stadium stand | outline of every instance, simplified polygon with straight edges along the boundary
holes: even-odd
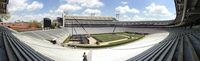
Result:
[[[166,30],[171,33],[170,34],[167,38],[162,41],[151,48],[140,54],[126,61],[133,61],[150,60],[154,61],[157,60],[165,61],[167,60],[172,61],[176,61],[180,59],[180,61],[185,60],[194,61],[198,61],[199,59],[199,48],[198,46],[200,42],[199,41],[200,37],[198,36],[200,35],[199,33],[200,29],[194,29],[176,28],[168,28],[170,29],[159,28],[162,29]],[[28,40],[30,41],[29,44],[34,44],[32,48],[36,48],[38,47],[34,47],[35,45],[36,44],[37,44],[36,46],[40,47],[45,47],[45,49],[52,48],[59,48],[63,49],[64,48],[53,46],[51,46],[51,44],[47,42],[43,41],[43,43],[41,39],[34,38],[28,39],[27,38],[31,38],[29,36],[25,35],[22,32],[22,35],[21,35],[17,33],[18,34],[13,34],[16,35],[12,37],[8,36],[13,40],[18,40],[16,39],[12,39],[15,37],[22,38],[18,41],[14,41],[17,42],[22,41],[21,39],[23,39],[24,39],[24,41],[22,42],[28,43],[25,40]],[[158,32],[158,31],[147,29],[149,28],[144,28],[136,29],[138,28],[131,29],[133,28],[127,28],[119,27],[117,31],[116,32],[128,31],[141,32],[145,32],[154,33]],[[52,33],[52,36],[56,37],[60,37],[58,31],[61,32],[61,30],[63,30],[63,32],[61,34],[65,32],[67,33],[66,29],[53,29],[55,30],[49,30],[41,31],[43,30],[38,31],[34,31],[33,33],[38,32],[42,32],[40,33],[45,35],[48,36],[50,36],[51,34],[49,33]],[[112,32],[112,27],[103,27],[101,28],[86,28],[89,32],[94,33],[101,33]],[[14,32],[10,30],[9,29],[9,32],[7,28],[3,29],[0,30],[8,33],[5,34],[11,34]],[[79,32],[77,33],[83,33],[85,32],[81,29],[83,28],[78,28]],[[155,28],[150,28],[153,29],[157,29]],[[31,34],[32,36],[32,33],[28,34],[30,35]],[[23,35],[25,36],[23,37],[21,36]],[[36,40],[35,42],[32,41]],[[0,27],[3,28],[5,27]],[[43,33],[48,33],[46,34]],[[58,35],[58,36],[54,36],[57,35]],[[188,58],[183,58],[186,57]],[[38,43],[34,43],[36,42]],[[32,47],[28,47],[30,48]],[[4,50],[3,48],[2,50]],[[25,37],[26,36],[26,39]],[[179,57],[181,58],[178,58]]]
[[[200,34],[200,29],[191,29],[193,30],[189,29],[177,28],[175,29],[168,29],[168,30],[170,33],[170,35],[165,39],[158,44],[142,53],[134,57],[127,60],[128,61],[199,61],[200,55],[200,49],[199,44],[200,46],[200,40],[199,42],[200,38],[199,36]]]
[[[107,27],[109,28],[103,27],[95,28],[99,25],[103,25],[108,24],[108,26],[116,25],[120,26],[124,26],[125,27],[120,27],[114,32],[130,31],[144,32],[144,33],[148,32],[149,33],[154,33],[158,32],[154,30],[150,30],[149,28],[138,29],[134,28],[126,28],[126,26],[134,26],[138,27],[143,26],[148,27],[150,26],[156,28],[150,28],[153,29],[160,27],[173,27],[171,28],[158,28],[160,29],[168,31],[170,33],[167,38],[166,38],[157,44],[147,50],[146,50],[140,54],[129,59],[126,60],[129,61],[200,61],[200,31],[199,26],[196,28],[187,28],[189,26],[198,25],[200,24],[199,20],[200,6],[200,1],[198,0],[175,0],[176,10],[177,11],[176,16],[177,14],[175,21],[170,21],[164,22],[160,21],[156,21],[150,22],[152,21],[126,22],[114,22],[112,17],[74,17],[64,18],[67,19],[71,19],[68,21],[62,21],[67,25],[71,25],[72,23],[76,25],[95,25],[95,26],[94,29],[93,27],[85,29],[92,34],[95,33],[110,33],[114,31],[111,30],[115,28],[111,27]],[[66,28],[58,29],[47,30],[31,31],[20,33],[17,32],[9,29],[5,27],[0,26],[0,55],[1,53],[0,61],[51,61],[56,60],[55,57],[58,59],[62,58],[66,60],[72,58],[72,60],[70,61],[81,61],[79,60],[73,60],[78,58],[76,58],[75,57],[81,58],[79,57],[83,51],[85,52],[85,50],[78,52],[71,54],[68,50],[63,47],[57,45],[53,45],[49,42],[47,42],[47,39],[61,39],[57,42],[61,43],[64,38],[63,37],[63,36],[68,37],[69,33],[67,32],[71,32],[71,30]],[[84,32],[82,28],[77,27],[76,30],[79,30],[78,34],[85,34],[85,30]],[[63,56],[67,56],[67,52],[68,53],[75,56],[73,56],[69,58]],[[1,12],[6,13],[5,8],[4,10],[0,10]],[[71,22],[76,18],[79,22],[79,23],[75,21]],[[60,52],[56,54],[51,52],[56,52],[58,51]],[[85,21],[83,20],[87,20],[90,19],[90,21]],[[47,57],[43,55],[45,55],[50,55]],[[69,50],[72,51],[77,51],[75,50]],[[64,60],[60,60],[58,61],[62,61]],[[51,58],[48,57],[51,56]]]
[[[179,28],[167,30],[170,32],[170,35],[164,40],[158,44],[142,53],[126,61],[200,61],[200,52],[199,54],[200,48],[199,49],[200,42],[199,31],[199,27],[200,21],[199,23],[200,16],[199,18],[200,1],[198,0],[175,0],[176,12],[177,12],[176,15],[175,21],[169,26],[167,27],[185,27],[185,29]],[[198,25],[196,29],[193,28],[194,25]],[[189,27],[190,29],[187,28]]]
[[[64,29],[58,29],[44,30],[33,31],[23,32],[20,34],[25,35],[32,37],[44,40],[56,40],[56,42],[61,43],[65,40],[64,39],[68,37],[69,35],[68,30],[67,32],[66,28],[62,28]]]
[[[1,38],[0,45],[0,53],[2,57],[1,56],[0,61],[53,61],[53,60],[49,58],[44,56],[33,49],[27,45],[22,42],[11,33],[13,32],[8,29],[4,27],[0,26],[0,35],[1,33],[0,38],[1,36],[0,40]]]
[[[85,27],[110,27],[114,26],[127,27],[132,27],[136,26],[135,27],[141,26],[145,26],[145,27],[149,26],[153,26],[157,25],[155,26],[169,25],[172,21],[173,20],[165,21],[116,21],[115,19],[111,20],[96,20],[92,19],[88,18],[90,19],[83,19],[85,20],[81,19],[76,19],[78,21],[75,21],[75,19],[70,19],[71,20],[67,19],[65,21],[65,27],[72,27],[72,25],[77,27],[81,27],[79,26],[82,25]]]

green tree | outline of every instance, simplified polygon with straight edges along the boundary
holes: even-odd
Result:
[[[42,28],[41,27],[41,23],[36,20],[32,20],[30,23],[30,27]]]
[[[57,25],[57,23],[52,23],[51,26],[52,29],[55,29]]]

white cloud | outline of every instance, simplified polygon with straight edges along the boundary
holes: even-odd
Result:
[[[61,13],[65,11],[73,11],[81,9],[81,7],[77,5],[64,4],[64,5],[59,6],[59,8],[55,11]]]
[[[10,0],[8,6],[8,10],[12,12],[17,11],[23,10],[26,9],[27,4],[28,6],[27,0]]]
[[[126,5],[129,3],[125,1],[121,1],[121,4]]]
[[[43,4],[36,1],[33,2],[29,5],[27,6],[27,10],[31,11],[43,8]]]
[[[49,10],[49,12],[37,14],[27,14],[23,15],[11,14],[12,15],[10,19],[7,21],[13,22],[18,20],[22,21],[26,21],[35,20],[40,21],[44,19],[42,18],[48,17],[46,18],[56,19],[58,17],[62,17],[62,15],[58,13],[52,12],[52,10]]]
[[[153,15],[167,16],[172,15],[172,13],[170,13],[168,9],[167,10],[166,6],[162,5],[156,5],[155,3],[151,3],[150,5],[146,7],[147,13]]]
[[[162,5],[158,5],[154,3],[152,3],[148,6],[144,8],[146,9],[143,11],[144,16],[141,16],[144,18],[150,20],[168,20],[175,19],[176,15],[171,13],[166,6]],[[136,16],[135,18],[137,18]]]
[[[10,0],[8,6],[8,10],[11,12],[19,11],[26,10],[30,10],[31,11],[43,8],[43,4],[36,1],[35,1],[30,4],[29,5],[27,0]]]
[[[48,17],[46,18],[56,19],[57,17],[61,17],[61,15],[60,14],[47,12],[48,13],[34,14],[20,15],[13,14],[9,20],[7,21],[13,22],[18,20],[22,21],[26,21],[35,20],[40,21],[44,19],[42,18]]]
[[[132,19],[134,21],[138,21],[145,20],[145,18],[143,17],[141,17],[137,15],[133,16]]]
[[[132,17],[127,15],[123,15],[120,19],[120,21],[144,21],[146,18],[136,15],[135,15]]]
[[[49,10],[49,13],[54,13],[53,10]]]
[[[174,19],[176,18],[176,14],[173,14],[171,15],[167,18]]]
[[[105,4],[99,0],[65,0],[70,4],[76,4],[84,7],[91,8],[98,8],[103,6]]]
[[[130,8],[127,4],[126,6],[119,6],[114,9],[117,11],[119,11],[120,14],[131,13],[140,13],[140,11],[134,8]]]
[[[174,18],[176,16],[164,17],[158,17],[150,16],[136,15],[132,16],[126,15],[122,15],[119,20],[122,21],[159,21],[157,20],[161,21],[164,20],[162,21],[169,20],[173,17]]]
[[[103,6],[105,4],[99,0],[61,0],[61,2],[67,2],[64,4],[62,4],[55,10],[52,12],[58,13],[66,12],[70,12],[77,11],[83,8],[87,9],[81,14],[97,13],[96,14],[96,15],[100,15],[101,13],[101,11],[96,9],[99,8]],[[49,11],[51,12],[53,11]],[[81,15],[80,13],[79,15]]]
[[[91,15],[89,14],[94,13],[96,15],[100,15],[101,13],[101,11],[97,9],[87,9],[83,12],[83,14],[87,14]]]
[[[172,15],[172,13],[168,11],[170,10],[166,9],[168,8],[162,5],[157,5],[154,3],[153,3],[148,6],[144,8],[146,8],[143,12],[142,11],[143,15],[126,15],[129,13],[140,13],[140,11],[134,8],[131,8],[127,5],[123,6],[119,6],[116,8],[114,9],[117,11],[121,14],[122,14],[122,15],[119,20],[122,21],[143,21],[154,20],[152,21],[157,20],[170,20],[175,18],[175,15]]]
[[[149,16],[149,17],[144,16],[134,15],[132,18],[133,21],[150,21],[161,20],[165,20],[167,18],[161,18],[153,17]]]
[[[104,5],[103,3],[98,0],[83,0],[84,2],[80,5],[82,6],[92,8],[98,8]]]
[[[118,19],[120,20],[118,21],[131,21],[131,17],[127,16],[128,15],[124,15]]]

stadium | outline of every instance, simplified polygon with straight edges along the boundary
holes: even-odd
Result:
[[[200,24],[199,20],[200,8],[200,0],[174,0],[176,11],[176,17],[174,20],[160,21],[118,21],[118,19],[110,16],[89,16],[67,15],[62,15],[62,18],[58,18],[57,24],[58,28],[50,29],[52,24],[50,19],[44,17],[42,24],[43,29],[35,30],[31,31],[19,32],[10,28],[9,26],[0,26],[0,55],[1,53],[0,61],[200,61]],[[0,0],[0,13],[4,14],[9,12],[7,10],[8,0]]]

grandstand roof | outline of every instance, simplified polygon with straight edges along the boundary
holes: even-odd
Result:
[[[63,17],[66,19],[64,20],[70,20],[74,19],[81,20],[104,20],[109,21],[107,20],[112,21],[114,20],[115,21],[117,20],[113,17],[107,16],[77,16],[67,15]]]
[[[198,0],[175,0],[176,10],[177,14],[176,12],[177,15],[175,20],[175,24],[179,24],[176,26],[184,25],[199,24],[200,24],[199,22],[200,16],[200,1]]]

